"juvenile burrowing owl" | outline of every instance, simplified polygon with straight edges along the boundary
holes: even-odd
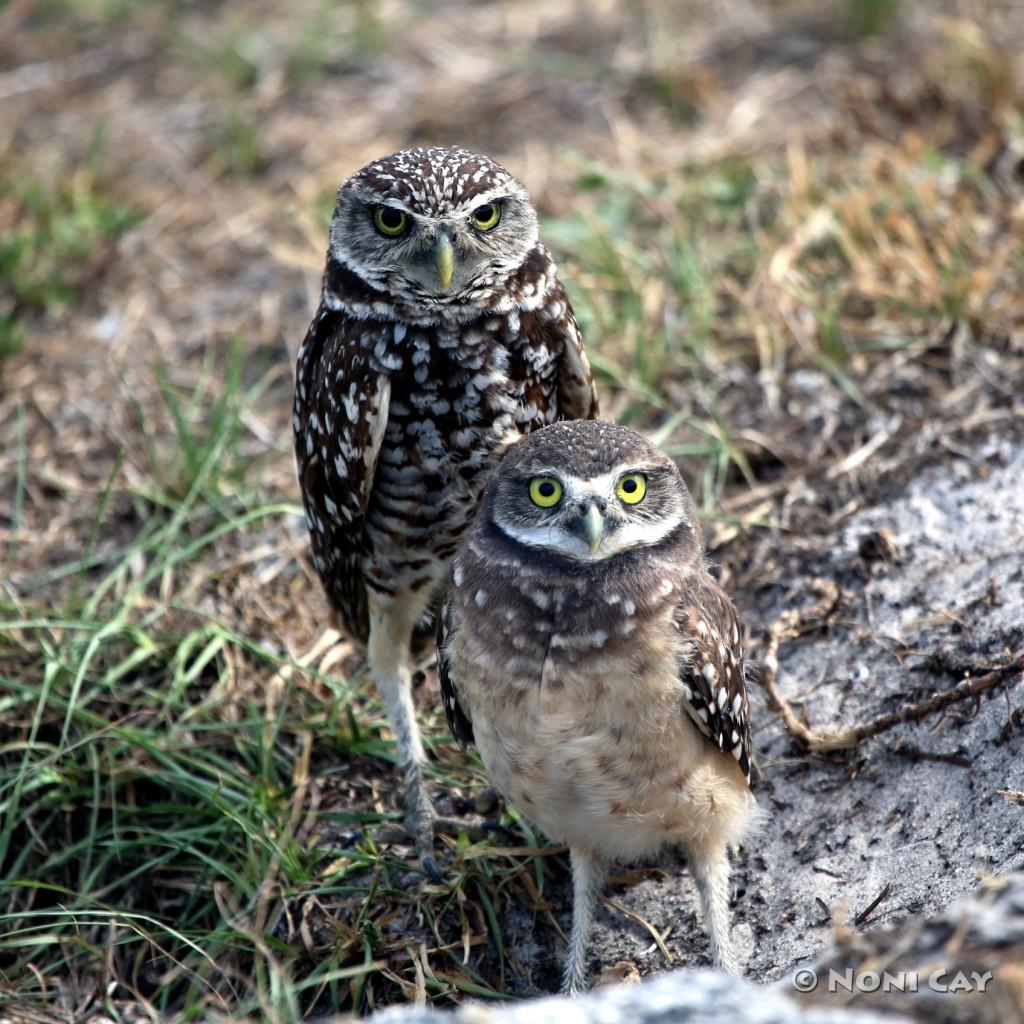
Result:
[[[434,618],[455,547],[474,514],[484,483],[509,443],[532,430],[562,418],[596,417],[597,399],[577,324],[549,253],[539,240],[537,218],[524,187],[492,159],[460,149],[432,148],[403,151],[369,164],[340,186],[334,211],[320,305],[299,351],[293,421],[299,476],[316,567],[344,631],[366,647],[370,672],[384,698],[405,771],[407,817],[425,867],[433,875],[432,809],[420,771],[423,754],[411,693],[411,673],[423,655],[433,655]]]
[[[447,720],[457,740],[476,743],[494,785],[520,810],[571,851],[575,905],[571,941],[562,990],[573,995],[583,987],[593,910],[608,861],[636,861],[672,844],[683,848],[699,891],[714,961],[725,970],[737,971],[729,936],[729,845],[741,841],[756,811],[749,786],[750,740],[741,640],[735,609],[706,568],[701,530],[687,489],[673,461],[636,433],[609,423],[579,422],[552,425],[523,440],[508,453],[486,487],[478,514],[456,554],[439,630],[439,674]]]

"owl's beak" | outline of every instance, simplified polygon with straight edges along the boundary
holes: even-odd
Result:
[[[603,538],[604,524],[604,518],[596,505],[590,505],[579,523],[581,533],[589,546],[592,554],[597,552]]]
[[[455,256],[452,244],[448,236],[442,232],[439,236],[434,248],[435,266],[442,291],[447,292],[453,278],[455,263]]]

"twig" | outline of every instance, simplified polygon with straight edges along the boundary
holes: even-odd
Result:
[[[892,883],[887,883],[872,902],[857,917],[854,921],[854,925],[858,927],[865,923],[870,917],[874,911],[889,895],[892,889]]]
[[[1007,722],[1004,725],[996,742],[996,746],[1002,746],[1009,740],[1014,731],[1024,725],[1024,706],[1017,708],[1010,712]]]
[[[947,763],[963,767],[968,767],[972,766],[972,760],[963,753],[962,747],[952,752],[935,752],[923,750],[917,746],[903,740],[899,740],[889,748],[890,752],[896,755],[917,761],[929,761]]]
[[[665,943],[663,936],[655,926],[639,914],[628,909],[617,901],[609,897],[603,897],[603,903],[644,927],[649,932],[668,966],[672,966],[674,961]]]
[[[839,589],[833,581],[821,579],[813,581],[812,586],[822,597],[808,608],[784,612],[770,628],[767,645],[758,680],[789,733],[813,753],[823,753],[851,748],[904,722],[921,719],[949,705],[978,695],[994,687],[1008,675],[1021,669],[1024,664],[1024,654],[1003,666],[996,667],[975,678],[966,678],[950,690],[940,692],[921,702],[906,705],[896,712],[881,714],[869,722],[831,732],[820,732],[806,725],[798,719],[791,705],[778,689],[778,649],[783,639],[791,639],[831,619],[839,606]]]
[[[485,846],[487,847],[471,848],[462,852],[461,856],[463,860],[468,860],[501,856],[531,858],[541,856],[561,855],[568,852],[569,847],[563,846],[532,847],[528,846],[514,847],[507,847]]]

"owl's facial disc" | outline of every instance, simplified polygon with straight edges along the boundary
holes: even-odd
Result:
[[[680,497],[674,474],[661,467],[625,467],[587,480],[547,468],[523,477],[518,474],[501,482],[492,507],[494,524],[510,538],[531,548],[541,549],[576,561],[593,562],[605,560],[631,549],[656,545],[688,521],[686,508]]]
[[[331,232],[331,255],[374,287],[427,310],[478,303],[489,294],[501,290],[539,242],[536,216],[522,187],[513,181],[492,192],[485,192],[460,202],[450,201],[428,210],[418,209],[414,203],[379,194],[358,183],[347,183],[339,194]]]

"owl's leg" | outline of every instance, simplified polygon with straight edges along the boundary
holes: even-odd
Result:
[[[433,829],[434,809],[427,792],[422,768],[424,754],[412,696],[412,661],[410,647],[414,626],[421,614],[417,604],[399,599],[389,604],[381,604],[371,601],[368,647],[368,663],[375,683],[385,702],[389,721],[395,737],[403,770],[407,828],[414,838],[418,855],[424,868],[434,881],[441,880],[434,857]]]
[[[605,876],[605,865],[593,853],[573,847],[570,851],[573,883],[573,919],[569,949],[564,969],[561,989],[562,995],[575,996],[586,990],[586,973],[587,951],[592,930],[595,909]]]
[[[708,933],[713,961],[716,967],[735,976],[741,973],[732,948],[730,933],[729,895],[730,889],[730,866],[727,849],[724,843],[705,846],[692,846],[687,850],[689,866],[700,896],[703,916]]]

